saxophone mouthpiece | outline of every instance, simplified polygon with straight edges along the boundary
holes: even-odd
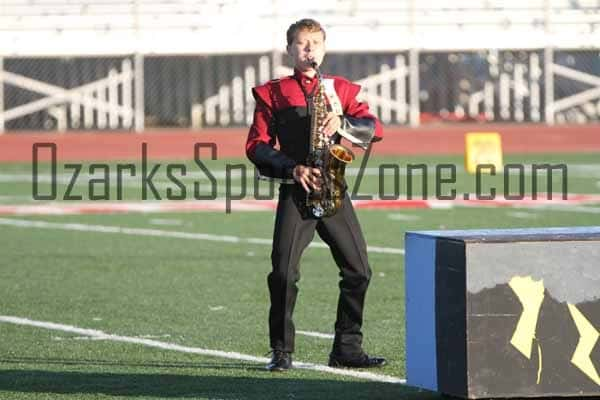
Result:
[[[310,62],[311,67],[315,68],[315,70],[318,66],[317,62],[313,60],[311,61]]]

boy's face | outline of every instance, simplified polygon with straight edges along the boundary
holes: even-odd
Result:
[[[322,31],[311,32],[307,30],[301,30],[296,33],[294,41],[291,44],[287,46],[287,51],[291,58],[295,68],[303,72],[312,70],[311,62],[315,61],[319,66],[322,62],[325,54],[325,49],[324,36]]]

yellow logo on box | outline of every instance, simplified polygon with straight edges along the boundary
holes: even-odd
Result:
[[[465,138],[466,149],[465,154],[465,168],[468,173],[476,173],[477,165],[490,164],[494,165],[497,172],[503,168],[501,139],[500,134],[495,132],[476,132],[474,133],[466,133]],[[489,172],[490,168],[482,168],[480,172]]]

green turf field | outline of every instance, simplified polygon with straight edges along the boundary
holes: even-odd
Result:
[[[399,385],[321,371],[316,366],[273,375],[264,371],[262,362],[206,355],[210,349],[264,358],[268,349],[266,276],[270,269],[270,244],[274,212],[222,212],[141,213],[98,215],[74,215],[0,216],[1,263],[0,270],[0,315],[97,330],[113,336],[66,331],[66,327],[33,326],[0,321],[0,398],[132,398],[276,399],[385,398],[437,399],[436,395]],[[406,230],[600,225],[600,207],[591,205],[541,208],[453,208],[357,211],[369,246],[401,251]],[[367,299],[364,329],[366,351],[387,357],[390,364],[374,373],[404,378],[404,256],[373,250],[370,254],[373,277]],[[311,246],[302,259],[300,291],[295,314],[296,330],[326,334],[333,332],[337,294],[337,270],[327,249]],[[564,163],[568,168],[568,193],[600,194],[600,154],[563,155],[507,156],[506,163],[523,163],[525,191],[531,193],[530,166],[535,163]],[[441,195],[455,188],[459,196],[476,191],[474,176],[464,174],[460,157],[371,158],[368,167],[375,172],[381,164],[399,165],[399,194],[406,195],[406,164],[428,164],[427,197],[435,196],[435,163],[457,164],[457,183],[441,186]],[[46,202],[32,200],[31,164],[0,164],[0,206],[19,204],[34,205]],[[321,365],[326,364],[332,339],[298,334],[295,360]],[[208,194],[211,184],[194,163],[186,162],[190,175],[182,178],[188,200],[193,200],[193,182],[197,180]],[[206,163],[217,181],[218,198],[226,196],[225,163],[236,164],[244,160],[217,160]],[[358,191],[362,195],[378,195],[382,184],[375,173],[366,173]],[[140,179],[125,180],[124,199],[141,200]],[[176,187],[167,179],[164,161],[154,180],[161,195]],[[70,173],[62,164],[58,165],[57,201],[66,190]],[[486,194],[492,186],[503,193],[503,176],[483,178],[482,189]],[[89,202],[88,177],[75,183],[73,192]],[[384,194],[394,194],[391,168],[383,178]],[[230,191],[240,193],[242,182],[234,173]],[[111,176],[109,187],[110,200],[116,200],[116,180]],[[554,175],[552,191],[560,193],[562,178]],[[518,193],[518,178],[510,179],[510,194]],[[49,184],[41,179],[38,188],[48,194]],[[48,176],[49,165],[40,165],[41,177]],[[157,348],[156,343],[181,346],[171,349]],[[537,188],[546,191],[545,175]],[[356,178],[352,172],[349,181],[352,189]],[[176,236],[172,232],[196,234]],[[131,338],[130,344],[118,338]]]

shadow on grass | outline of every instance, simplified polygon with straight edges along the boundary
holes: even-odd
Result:
[[[32,364],[37,366],[44,365],[79,366],[98,366],[103,367],[107,366],[120,367],[166,368],[169,369],[194,369],[199,368],[222,369],[241,369],[251,371],[264,371],[264,366],[254,363],[232,362],[216,362],[170,361],[139,361],[129,360],[125,361],[115,360],[90,359],[74,358],[50,358],[28,357],[0,357],[0,363],[13,364]]]
[[[222,376],[217,370],[207,374],[200,370],[198,375],[159,373],[116,373],[32,370],[11,370],[0,371],[0,391],[35,394],[36,393],[68,395],[97,395],[143,397],[197,397],[225,399],[320,399],[412,399],[416,400],[439,399],[439,396],[397,384],[380,383],[376,382],[338,381],[327,379],[305,379],[292,376],[295,372],[275,374],[264,372],[264,376],[245,377],[224,372]],[[215,368],[214,364],[204,368]],[[220,370],[226,367],[217,365]]]

